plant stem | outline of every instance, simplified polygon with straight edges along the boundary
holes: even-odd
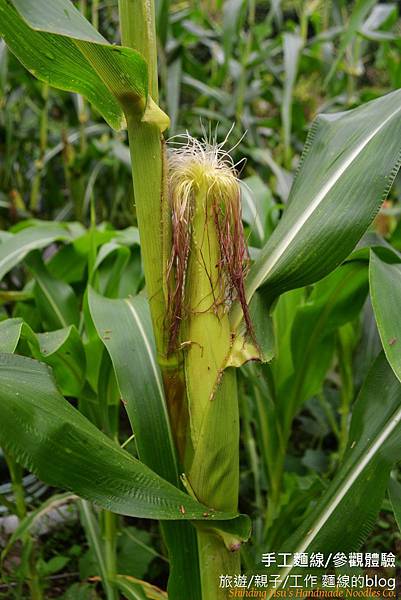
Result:
[[[141,240],[141,250],[148,296],[150,304],[159,363],[163,371],[167,400],[172,418],[173,431],[182,430],[182,423],[175,421],[174,405],[182,405],[185,398],[185,388],[179,351],[167,359],[165,330],[166,302],[166,257],[168,256],[169,226],[167,218],[162,136],[156,126],[141,121],[139,116],[130,112],[126,111],[130,146],[137,219]],[[210,402],[210,390],[195,398],[193,403],[196,447],[194,453],[187,449],[185,467],[196,494],[207,504],[218,509],[236,511],[238,498],[238,451],[239,429],[235,371],[224,376],[213,402]],[[153,100],[158,101],[156,39],[154,21],[154,8],[152,0],[119,0],[123,44],[132,47],[143,54],[149,65],[149,89]],[[222,335],[222,341],[213,365],[213,372],[208,377],[208,381],[219,381],[222,377],[220,370],[231,342],[229,321],[227,315],[222,319],[209,312],[192,318],[189,339],[199,331],[201,340],[188,350],[189,362],[186,367],[194,366],[193,376],[186,378],[190,394],[199,387],[199,374],[204,375],[207,370],[210,353],[214,351],[216,338],[214,334],[217,327]],[[202,588],[202,600],[219,600],[219,578],[223,569],[233,574],[239,572],[239,553],[230,553],[216,534],[202,529],[198,534]],[[195,281],[199,287],[196,302],[210,284],[206,276],[197,279],[198,264],[192,260],[194,275],[188,274],[189,281]],[[216,270],[215,255],[206,256],[207,244],[202,243],[204,259]],[[199,231],[204,226],[205,214],[203,205],[198,215]],[[203,360],[199,360],[199,345],[204,347]],[[206,302],[210,310],[210,292]],[[209,321],[215,328],[207,329]],[[203,311],[198,304],[196,311]],[[224,436],[220,430],[224,425]],[[227,414],[230,422],[227,428]]]
[[[97,29],[99,28],[99,0],[92,0],[92,18],[91,18],[93,26]]]
[[[49,84],[43,84],[42,89],[42,93],[43,105],[40,116],[39,147],[40,154],[38,159],[36,162],[36,171],[32,186],[30,201],[31,212],[36,213],[39,208],[40,191],[44,167],[44,157],[47,149],[48,139],[48,120],[49,98]]]
[[[234,369],[229,369],[225,373],[218,390],[205,413],[201,436],[196,446],[194,458],[188,472],[188,478],[198,498],[206,504],[220,510],[234,512],[238,511],[239,475],[239,422],[236,373]],[[219,579],[221,575],[234,576],[240,574],[240,559],[239,546],[233,545],[229,549],[215,532],[198,528],[199,562],[201,577],[202,600],[226,600],[228,591],[219,587]]]
[[[106,556],[107,536],[109,545],[108,552],[111,552],[113,546],[114,532],[111,521],[106,527],[107,519],[112,519],[114,515],[110,518],[107,514],[112,515],[107,511],[101,511],[99,516],[95,515],[94,509],[88,501],[81,499],[79,501],[80,519],[84,529],[89,546],[95,556],[102,582],[103,589],[107,600],[116,600],[116,593],[114,588],[115,560],[110,554]],[[98,518],[102,521],[102,531],[103,537],[101,536]]]
[[[27,512],[25,500],[25,496],[22,478],[22,471],[20,467],[11,455],[7,454],[6,453],[5,457],[9,471],[15,500],[16,511],[17,517],[21,520],[26,517]]]
[[[340,397],[341,401],[340,410],[339,452],[339,462],[341,462],[344,456],[348,444],[350,407],[351,407],[354,394],[352,363],[352,355],[353,347],[352,342],[354,333],[351,325],[348,324],[340,328],[338,335],[338,345],[339,367],[341,382],[341,390]]]
[[[225,547],[221,539],[215,533],[201,530],[198,533],[199,558],[201,573],[201,578],[202,600],[228,600],[227,589],[219,588],[219,580],[221,575],[230,575],[232,576],[240,574],[240,567],[239,552],[231,553]]]
[[[126,113],[131,157],[136,213],[141,242],[141,253],[158,357],[158,361],[162,371],[166,396],[174,437],[178,448],[184,449],[184,436],[182,432],[186,423],[185,403],[183,399],[185,391],[182,369],[182,358],[179,352],[167,358],[167,339],[165,333],[165,322],[167,310],[167,298],[166,268],[170,243],[167,204],[168,200],[165,188],[165,161],[163,139],[157,126],[142,122],[136,114]],[[120,18],[123,44],[142,53],[149,65],[149,89],[154,101],[158,100],[157,60],[153,2],[149,0],[119,0]]]
[[[163,195],[163,154],[162,137],[156,125],[142,122],[136,114],[126,114],[131,155],[133,180],[137,220],[141,239],[141,253],[157,348],[162,357],[165,353],[164,332],[164,323],[166,306],[163,290],[163,283],[165,275],[163,271],[162,199]],[[149,90],[154,102],[158,100],[156,37],[154,29],[154,11],[153,2],[146,0],[119,0],[120,21],[123,45],[134,48],[144,56],[149,66]]]
[[[248,30],[246,37],[245,47],[242,54],[241,65],[241,73],[238,85],[236,115],[238,120],[241,120],[243,116],[244,105],[248,74],[247,70],[249,59],[251,55],[253,40],[253,33],[255,24],[256,12],[256,4],[255,0],[249,0],[248,19]]]
[[[157,126],[153,124],[142,122],[141,117],[126,110],[131,159],[133,182],[137,219],[141,242],[141,255],[145,276],[147,296],[149,300],[159,364],[161,368],[172,429],[176,442],[180,435],[177,431],[181,431],[182,409],[185,404],[185,389],[180,352],[167,358],[167,338],[165,331],[167,308],[167,285],[166,276],[167,258],[170,254],[170,221],[166,189],[165,162],[163,138]],[[143,55],[149,65],[149,92],[155,102],[158,102],[157,50],[156,40],[154,6],[153,0],[119,0],[119,7],[122,38],[122,44],[135,49]],[[183,595],[198,599],[200,583],[197,576],[189,583],[181,571],[185,570],[185,564],[188,560],[198,563],[195,531],[188,529],[187,524],[163,524],[162,529],[169,554],[171,567],[168,588],[168,595],[171,600],[179,600]],[[196,569],[192,568],[191,572],[196,574]],[[176,541],[182,539],[183,545]]]
[[[121,27],[122,41],[123,45],[134,48],[143,55],[148,65],[149,85],[149,92],[155,102],[158,103],[158,80],[157,57],[157,48],[155,22],[155,9],[153,0],[119,0],[120,21]]]
[[[165,301],[163,291],[163,277],[162,212],[162,150],[160,133],[155,126],[137,121],[136,117],[128,115],[128,130],[131,153],[136,212],[141,241],[141,253],[144,269],[147,293],[149,299],[157,348],[160,354],[164,355],[164,333]]]
[[[103,514],[105,557],[107,576],[110,587],[109,596],[111,598],[116,598],[117,594],[114,583],[117,573],[116,548],[117,515],[109,511],[104,511]]]
[[[23,484],[23,473],[22,469],[11,455],[5,453],[5,459],[9,470],[15,501],[17,516],[20,522],[27,516],[27,509],[25,499],[25,494]],[[23,537],[24,546],[27,550],[24,557],[26,561],[27,568],[28,582],[31,598],[31,600],[43,600],[42,592],[36,566],[33,540],[28,531]]]

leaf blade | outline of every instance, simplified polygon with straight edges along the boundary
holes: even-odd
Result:
[[[17,233],[0,245],[0,280],[15,266],[24,259],[27,254],[33,250],[43,248],[58,240],[66,241],[70,241],[72,237],[67,228],[60,224],[59,226],[55,225],[41,225],[33,227],[28,227]]]
[[[111,357],[120,391],[132,428],[135,433],[139,457],[155,471],[171,482],[178,486],[180,481],[177,461],[171,432],[161,376],[157,363],[151,320],[148,304],[144,297],[138,296],[126,299],[112,300],[102,297],[91,289],[89,293],[89,307],[97,331]],[[169,582],[169,591],[173,597],[192,594],[194,598],[201,586],[194,583],[199,580],[196,536],[195,531],[184,524],[170,526],[168,523],[163,523],[163,531],[169,551],[171,568]]]
[[[367,378],[355,405],[351,424],[350,441],[343,464],[337,474],[297,531],[285,544],[285,548],[294,548],[295,552],[312,551],[332,552],[356,550],[362,543],[373,525],[385,493],[391,468],[398,457],[397,452],[401,435],[401,388],[382,352],[375,362]],[[350,513],[354,516],[351,520],[346,518]],[[292,571],[290,566],[286,573]]]
[[[148,112],[148,119],[160,122],[166,117],[148,96],[148,75],[146,62],[141,54],[133,49],[109,44],[81,14],[69,0],[54,0],[50,6],[43,0],[39,0],[33,5],[29,0],[11,0],[13,8],[6,0],[0,0],[0,32],[15,55],[36,77],[61,89],[82,94],[96,107],[111,127],[118,130],[126,127],[124,111],[143,117],[147,105],[154,113]]]
[[[271,302],[282,292],[312,283],[327,274],[347,257],[372,220],[389,190],[400,165],[401,103],[401,91],[396,91],[348,112],[328,115],[320,115],[313,126],[306,145],[300,168],[291,191],[288,207],[274,232],[262,250],[248,276],[246,289],[248,301],[259,286],[266,286]],[[232,316],[233,325],[237,327],[241,317],[239,307],[235,307]]]
[[[137,439],[137,445],[140,458],[149,466],[173,483],[178,484],[177,466],[160,370],[157,364],[149,309],[146,299],[139,296],[122,300],[112,300],[102,297],[90,289],[89,294],[89,305],[92,317],[100,338],[106,347],[111,357],[122,396],[132,427]]]
[[[113,98],[106,86],[92,68],[71,39],[60,40],[53,34],[45,33],[31,29],[27,24],[5,0],[0,0],[0,34],[5,40],[10,49],[20,61],[35,77],[61,90],[79,93],[86,97],[105,119],[111,127],[118,130],[124,127],[124,121],[121,109],[116,99]],[[42,63],[47,56],[46,64]],[[79,73],[79,80],[75,77]]]
[[[84,498],[116,513],[145,518],[180,521],[187,520],[207,520],[203,512],[208,509],[157,475],[147,467],[120,448],[66,401],[59,393],[46,366],[26,357],[0,354],[0,400],[2,417],[0,425],[0,437],[3,446],[13,453],[19,462],[49,484],[70,489]],[[235,519],[237,514],[213,512],[213,520]],[[239,523],[244,527],[244,520],[240,517]]]
[[[401,295],[401,267],[400,263],[396,263],[390,264],[381,260],[375,251],[371,251],[370,266],[370,289],[372,304],[383,348],[387,358],[396,376],[401,382],[401,352],[400,348],[401,340],[401,328],[399,316],[399,310]]]

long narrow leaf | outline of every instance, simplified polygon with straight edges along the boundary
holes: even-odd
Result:
[[[116,579],[116,583],[121,592],[127,600],[167,600],[167,596],[165,592],[146,582],[142,581],[130,576],[118,575]]]
[[[383,348],[389,362],[399,380],[401,381],[401,326],[400,317],[401,295],[401,263],[390,264],[381,260],[375,252],[371,250],[370,269],[370,288],[372,303],[377,324]]]
[[[369,225],[387,194],[400,165],[401,135],[401,91],[396,91],[348,112],[334,114],[320,115],[313,126],[307,141],[300,169],[291,191],[288,207],[273,234],[262,250],[250,272],[247,283],[247,298],[251,298],[258,287],[265,286],[271,301],[284,291],[309,284],[322,278],[346,258]],[[236,307],[232,316],[235,327],[240,322],[241,311]]]
[[[15,352],[20,341],[26,342],[33,358],[40,360],[51,366],[59,389],[66,395],[77,397],[81,391],[84,384],[86,363],[85,354],[81,339],[76,328],[72,326],[50,332],[36,334],[22,319],[14,318],[0,322],[0,352],[9,353]]]
[[[241,535],[248,531],[249,526],[247,517],[214,511],[202,505],[157,475],[142,463],[120,448],[67,402],[59,393],[46,366],[28,358],[12,355],[0,355],[0,407],[2,418],[0,424],[0,442],[24,466],[32,471],[46,483],[73,491],[82,497],[116,513],[145,518],[173,520],[202,520],[237,519]]]
[[[284,71],[285,75],[283,95],[281,110],[283,130],[284,143],[286,151],[289,152],[292,126],[292,102],[293,90],[296,80],[300,55],[303,45],[302,37],[294,33],[285,32],[283,36],[284,60]]]
[[[148,79],[147,66],[143,56],[133,49],[109,44],[75,7],[70,0],[53,0],[50,4],[45,0],[36,0],[34,4],[29,0],[0,0],[0,33],[12,51],[24,65],[30,71],[38,78],[57,88],[82,94],[90,101],[112,127],[118,130],[125,126],[124,111],[135,112],[142,116],[147,106],[154,111],[149,112],[159,125],[163,120],[165,126],[167,117],[148,98]]]
[[[106,563],[104,547],[99,526],[90,503],[85,500],[80,500],[79,504],[80,514],[80,519],[84,529],[91,550],[96,558],[96,561],[98,568],[106,589],[109,585]]]
[[[74,291],[69,284],[64,281],[52,277],[48,271],[43,261],[38,253],[34,253],[25,261],[29,268],[34,275],[34,295],[36,303],[47,331],[67,327],[71,325],[79,326],[79,312],[78,301]]]
[[[144,297],[138,296],[134,298],[111,300],[103,297],[90,290],[89,295],[89,303],[91,314],[96,328],[111,357],[120,391],[131,425],[136,437],[136,445],[140,459],[156,472],[175,485],[179,485],[179,473],[169,421],[161,375],[157,362],[156,352],[148,303]],[[188,595],[197,600],[200,587],[195,582],[199,580],[197,549],[195,531],[186,524],[172,524],[164,523],[163,530],[169,551],[170,561],[169,591],[172,599]]]
[[[353,7],[353,12],[342,36],[339,49],[338,49],[336,58],[333,62],[325,81],[326,85],[330,81],[338,68],[339,63],[343,58],[346,52],[348,46],[354,38],[356,33],[371,9],[377,2],[377,0],[356,0]]]
[[[41,225],[26,228],[15,234],[0,245],[0,280],[14,267],[25,258],[26,255],[33,250],[43,248],[58,240],[67,241],[72,241],[72,236],[66,225],[58,224],[52,224],[50,225]]]
[[[347,452],[343,463],[338,473],[316,505],[312,507],[309,515],[300,528],[284,546],[294,552],[316,551],[328,553],[354,551],[360,547],[373,526],[385,493],[390,471],[394,463],[399,457],[399,446],[401,439],[401,385],[394,375],[384,355],[380,354],[372,368],[362,389],[354,409]],[[292,567],[287,567],[286,574],[290,571]]]
[[[89,304],[92,318],[100,338],[106,346],[112,360],[122,399],[136,437],[136,443],[140,459],[150,467],[172,483],[178,486],[179,480],[178,470],[163,387],[162,377],[158,366],[148,303],[144,297],[138,296],[134,298],[111,300],[103,297],[90,290],[89,295]]]

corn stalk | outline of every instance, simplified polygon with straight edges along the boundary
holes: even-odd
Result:
[[[162,138],[159,127],[152,123],[144,122],[136,109],[135,104],[126,102],[125,108],[132,161],[132,168],[136,210],[141,239],[142,257],[157,346],[160,351],[163,347],[163,318],[165,311],[165,305],[163,293],[162,234],[163,157]],[[140,52],[148,63],[149,93],[157,103],[158,93],[156,39],[153,2],[146,0],[119,0],[121,31],[123,44]]]
[[[188,250],[190,255],[186,277],[186,301],[188,319],[184,322],[179,339],[180,344],[170,347],[166,325],[168,321],[168,296],[167,265],[171,252],[171,212],[166,188],[162,137],[156,125],[142,122],[137,114],[126,110],[131,154],[136,210],[141,239],[142,256],[156,342],[174,434],[186,475],[186,483],[192,493],[209,507],[230,511],[237,511],[239,470],[239,422],[235,371],[231,370],[223,375],[222,369],[231,345],[230,323],[224,301],[219,305],[215,295],[220,293],[221,279],[220,273],[222,259],[212,200],[210,174],[199,174],[199,180],[190,182],[193,187],[191,223],[186,224],[193,232]],[[149,66],[149,90],[154,100],[158,100],[157,77],[157,60],[153,2],[146,0],[120,0],[119,4],[123,44],[129,46],[142,53]],[[198,528],[198,540],[202,594],[202,600],[215,600],[226,597],[226,590],[218,590],[219,575],[240,573],[240,562],[237,544],[221,537],[213,530],[202,526]]]

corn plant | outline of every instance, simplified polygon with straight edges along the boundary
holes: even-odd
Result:
[[[50,484],[73,492],[82,498],[81,516],[97,550],[107,600],[116,599],[117,589],[129,597],[154,597],[148,585],[122,579],[115,568],[113,532],[116,514],[159,520],[170,563],[169,599],[213,600],[230,597],[218,584],[220,575],[241,573],[240,551],[251,536],[250,517],[238,512],[239,478],[239,390],[253,388],[261,443],[266,459],[268,494],[262,523],[255,523],[256,550],[275,546],[290,552],[348,550],[360,547],[383,500],[392,467],[398,458],[400,377],[397,319],[399,256],[394,249],[364,235],[390,189],[400,165],[401,93],[396,91],[348,112],[320,115],[312,125],[283,217],[253,262],[248,253],[241,218],[241,188],[230,156],[215,139],[198,140],[188,135],[167,152],[162,135],[170,121],[158,104],[157,51],[154,6],[150,0],[119,0],[122,47],[109,44],[69,0],[0,0],[0,32],[11,50],[32,74],[50,86],[81,94],[116,131],[127,127],[131,154],[134,195],[146,292],[124,299],[112,293],[126,252],[103,290],[96,270],[111,248],[98,250],[94,225],[87,238],[89,275],[80,313],[69,292],[60,311],[56,284],[54,302],[49,302],[49,277],[39,251],[56,242],[67,247],[77,242],[77,225],[44,224],[23,228],[0,245],[0,274],[2,278],[22,260],[34,274],[37,306],[46,304],[49,334],[37,334],[23,318],[7,319],[0,326],[3,352],[0,364],[0,441],[13,461],[29,469]],[[340,460],[336,475],[297,530],[280,537],[277,527],[286,453],[293,421],[302,404],[319,389],[332,357],[332,333],[352,321],[353,311],[344,315],[344,306],[354,302],[358,311],[367,295],[369,251],[371,296],[385,354],[376,359],[352,412],[351,427],[344,418],[339,432]],[[119,445],[118,400],[101,379],[112,371],[135,437],[138,459]],[[97,544],[91,503],[103,509],[105,544]],[[297,289],[316,284],[306,304],[297,301]],[[243,549],[243,566],[254,572],[258,560]],[[96,411],[88,399],[86,382],[98,391]],[[343,397],[344,416],[350,414],[350,399]],[[78,409],[63,397],[78,398]],[[376,415],[378,395],[383,405]],[[343,344],[346,348],[346,329],[342,329]],[[314,329],[316,319],[326,326]]]

